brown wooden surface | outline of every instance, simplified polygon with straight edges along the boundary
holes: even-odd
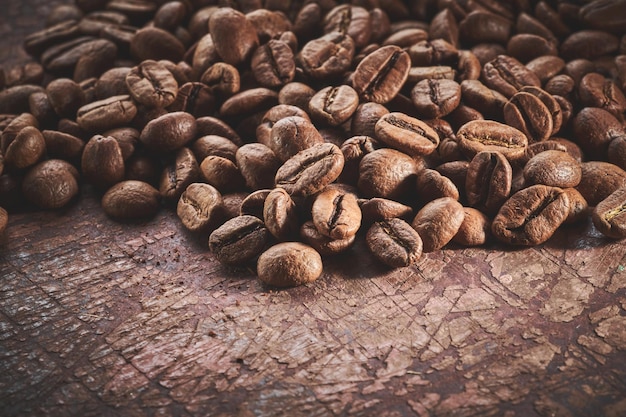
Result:
[[[45,415],[98,415],[323,416],[330,415],[381,416],[626,416],[626,242],[609,242],[588,223],[563,229],[544,246],[520,250],[495,246],[477,249],[451,248],[424,256],[416,267],[388,271],[371,259],[361,243],[344,257],[327,260],[323,277],[312,285],[275,292],[261,286],[251,271],[225,268],[217,263],[206,247],[206,237],[188,234],[170,210],[143,224],[120,225],[103,216],[97,197],[87,190],[76,204],[61,212],[12,215],[6,235],[0,239],[0,416]],[[40,20],[55,2],[7,2],[9,13],[0,20],[1,56],[4,63],[24,59],[14,42],[39,21],[22,17],[34,10]]]

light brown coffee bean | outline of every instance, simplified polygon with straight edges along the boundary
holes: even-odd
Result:
[[[568,216],[564,222],[569,224],[583,221],[588,219],[589,206],[587,202],[583,196],[574,188],[564,188],[563,191],[567,194],[569,201],[569,206],[570,210]]]
[[[177,215],[185,227],[192,232],[205,232],[217,223],[222,216],[223,204],[223,200],[221,195],[218,190],[208,184],[202,183],[192,183],[185,189],[177,203]]]
[[[178,92],[178,84],[172,73],[162,64],[153,60],[146,60],[141,62],[138,66],[133,67],[126,76],[125,81],[128,90],[131,96],[138,102],[148,107],[166,107],[173,103]]]
[[[413,189],[418,171],[422,168],[420,162],[401,152],[387,148],[382,148],[366,154],[362,159],[359,166],[358,190],[366,198],[379,197],[395,200],[401,198],[405,198]]]
[[[271,130],[269,146],[279,159],[284,162],[298,153],[313,146],[324,143],[324,140],[314,125],[307,119],[297,116],[290,116],[278,120],[273,126]]]
[[[418,261],[422,255],[423,245],[420,235],[408,223],[403,220],[396,218],[375,222],[368,231],[366,237],[366,243],[372,255],[381,262],[394,268],[410,266]]]
[[[511,166],[507,159],[500,153],[496,151],[483,151],[476,154],[467,168],[467,173],[465,181],[465,188],[468,202],[471,206],[479,209],[489,215],[494,215],[509,196],[511,192],[513,175],[513,171]]]
[[[618,189],[626,186],[626,171],[613,164],[602,161],[589,161],[581,163],[582,175],[580,183],[575,187],[583,196],[590,206],[595,206],[611,194]]]
[[[431,201],[419,210],[412,222],[411,225],[418,233],[422,239],[423,245],[423,251],[427,253],[441,249],[455,236],[463,222],[464,216],[463,206],[457,201],[448,197],[444,197]]]
[[[464,218],[462,223],[454,237],[452,238],[452,242],[465,246],[479,246],[484,244],[489,240],[491,227],[491,220],[485,214],[478,210],[470,207],[463,207]]]
[[[164,153],[170,152],[179,149],[196,137],[197,129],[195,118],[191,114],[184,112],[175,112],[171,113],[167,113],[157,118],[150,121],[141,131],[140,140],[147,148],[155,152]]]
[[[232,265],[241,265],[252,261],[263,252],[269,242],[270,234],[260,219],[256,217],[244,215],[235,217],[227,221],[221,226],[212,232],[208,239],[209,248],[219,261],[225,264]]]
[[[376,124],[375,128],[376,138],[381,141],[394,148],[413,156],[427,155],[433,152],[439,144],[439,135],[425,123],[420,120],[398,112],[393,112],[382,116]]]
[[[487,120],[479,120],[469,122],[459,128],[457,135],[459,145],[462,151],[467,157],[472,158],[479,152],[484,151],[497,151],[504,155],[510,162],[514,162],[523,158],[528,144],[528,139],[524,133],[510,126],[495,121]]]
[[[356,235],[352,235],[344,239],[334,239],[322,234],[315,226],[312,221],[307,221],[300,227],[300,237],[302,241],[310,246],[323,256],[335,255],[344,252],[352,247],[356,239]]]
[[[321,79],[337,77],[343,75],[345,71],[349,69],[354,55],[355,47],[353,39],[349,36],[338,32],[332,32],[310,41],[305,44],[298,55],[297,58],[305,74],[315,79]]]
[[[459,198],[459,191],[453,182],[448,178],[440,174],[438,171],[430,169],[423,169],[418,173],[416,183],[416,190],[418,196],[422,202],[428,202],[438,198],[449,197],[458,200]]]
[[[364,100],[382,104],[387,103],[393,99],[400,90],[407,79],[411,65],[409,55],[399,47],[394,45],[388,45],[376,50],[364,58],[358,65],[352,78],[352,85],[356,91]]]
[[[281,188],[275,188],[267,195],[264,201],[263,212],[263,219],[266,226],[272,235],[277,239],[283,241],[293,239],[298,233],[300,226],[296,204],[285,190]]]
[[[249,59],[251,55],[259,44],[259,41],[256,30],[252,24],[243,13],[228,7],[224,7],[217,10],[212,14],[209,23],[209,31],[215,43],[215,47],[217,52],[224,62],[235,66],[240,64]]]
[[[539,153],[530,159],[526,164],[523,171],[525,180],[529,184],[541,184],[564,188],[570,188],[578,185],[582,176],[582,171],[580,163],[566,152],[555,150],[547,150],[547,151]]]
[[[352,87],[345,85],[337,87],[325,87],[314,95],[309,102],[309,110],[313,119],[333,126],[338,126],[345,122],[352,116],[359,104],[359,99],[356,91]]]
[[[359,229],[361,224],[362,214],[355,195],[351,193],[344,192],[334,187],[328,187],[323,191],[316,195],[312,208],[312,221],[320,233],[334,239],[345,239],[356,234]]]
[[[238,149],[235,156],[237,165],[245,181],[248,188],[255,190],[274,187],[274,179],[277,171],[281,164],[280,160],[276,156],[270,148],[260,143],[251,143],[243,146]]]
[[[184,147],[177,151],[173,164],[166,166],[161,175],[159,186],[159,191],[162,198],[171,201],[177,201],[181,195],[187,188],[192,183],[198,180],[200,175],[198,163],[192,151],[188,148]]]
[[[323,271],[323,266],[321,257],[318,252],[311,247],[302,243],[296,242],[284,242],[271,247],[260,255],[257,264],[257,272],[260,280],[267,285],[278,287],[288,287],[301,285],[313,282],[319,278]]]
[[[216,188],[222,193],[226,193],[241,190],[244,185],[244,180],[238,168],[234,162],[228,159],[219,156],[211,155],[204,158],[200,165],[200,171],[203,179],[208,183]]]
[[[600,232],[606,236],[616,239],[621,239],[626,237],[626,186],[616,190],[598,204],[595,208],[592,214],[592,219],[595,226]]]
[[[85,146],[81,159],[81,170],[86,179],[95,186],[102,189],[106,189],[123,180],[125,173],[125,168],[124,161],[119,144],[113,137],[107,137],[100,135],[94,135]]]
[[[426,118],[432,119],[446,116],[458,107],[461,101],[461,88],[459,84],[453,80],[439,79],[427,79],[417,82],[411,92],[411,98],[419,114]]]

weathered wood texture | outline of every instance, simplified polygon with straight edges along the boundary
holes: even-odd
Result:
[[[353,415],[358,416],[622,416],[626,414],[626,243],[605,240],[589,223],[563,229],[543,247],[519,250],[494,246],[477,249],[452,248],[424,256],[416,267],[387,271],[368,256],[362,243],[345,256],[326,261],[324,274],[315,284],[278,292],[262,287],[251,271],[224,268],[208,251],[205,238],[186,234],[173,212],[164,210],[149,223],[120,225],[103,216],[97,197],[88,192],[75,204],[62,212],[13,215],[0,245],[0,416],[49,415],[104,416],[122,415],[299,416]],[[10,1],[16,17],[31,9],[44,14],[52,2],[35,9]],[[3,19],[4,41],[17,38],[10,34],[20,19]]]

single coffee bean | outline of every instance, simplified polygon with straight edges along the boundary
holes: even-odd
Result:
[[[160,6],[154,16],[154,26],[160,28],[167,30],[172,30],[182,24],[189,10],[187,6],[181,1],[168,1]]]
[[[479,120],[469,122],[458,129],[457,136],[461,150],[467,157],[472,158],[479,152],[484,151],[495,151],[499,152],[507,158],[510,162],[514,162],[523,158],[528,144],[528,139],[524,133],[510,126],[495,121],[487,120]]]
[[[452,239],[452,242],[465,246],[479,246],[485,244],[489,239],[491,227],[491,220],[485,214],[478,210],[470,207],[464,207],[464,217],[463,222],[456,234]]]
[[[38,128],[39,125],[37,119],[31,114],[27,113],[23,113],[19,115],[14,117],[13,117],[3,130],[1,136],[1,142],[0,153],[4,153],[8,147],[15,139],[20,132],[26,127],[30,126]]]
[[[305,243],[309,245],[323,256],[334,255],[344,252],[352,247],[356,239],[356,234],[343,239],[334,239],[322,234],[315,226],[312,221],[307,221],[300,227],[300,237],[303,241]]]
[[[296,242],[283,242],[271,247],[260,255],[257,264],[257,271],[259,279],[265,284],[276,287],[288,287],[306,284],[317,280],[321,275],[323,271],[323,266],[320,254],[311,247],[302,243]]]
[[[155,27],[146,27],[137,31],[132,38],[130,45],[130,49],[131,55],[139,61],[152,60],[157,61],[163,59],[175,62],[181,61],[185,53],[185,48],[182,42],[172,34],[162,29]]]
[[[241,146],[243,143],[236,131],[223,121],[217,118],[209,116],[205,116],[196,119],[197,135],[195,136],[202,137],[208,135],[215,135],[224,137],[228,139],[238,146]]]
[[[401,152],[387,148],[382,148],[369,153],[362,157],[359,167],[358,189],[363,196],[368,198],[377,197],[387,198],[394,200],[406,197],[413,189],[418,171],[421,169],[421,161],[416,160]]]
[[[128,160],[135,152],[138,146],[140,134],[139,130],[129,127],[123,127],[121,128],[117,128],[106,131],[102,136],[109,136],[114,138],[118,143],[120,147],[124,161]]]
[[[543,56],[556,56],[558,53],[557,44],[554,40],[548,39],[538,35],[526,33],[521,33],[513,36],[508,40],[507,47],[507,54],[523,63],[527,63],[536,58]]]
[[[261,219],[263,219],[263,212],[265,200],[269,194],[273,190],[267,189],[262,189],[254,191],[247,195],[241,203],[240,208],[240,215],[252,215]]]
[[[526,63],[526,67],[536,74],[537,76],[543,84],[555,77],[562,71],[565,66],[565,61],[560,57],[552,55],[542,55]]]
[[[582,175],[580,183],[575,187],[583,196],[590,206],[595,206],[619,188],[626,186],[626,171],[613,164],[602,161],[590,161],[581,163]]]
[[[210,66],[201,76],[200,81],[211,89],[212,92],[223,97],[229,97],[239,92],[241,83],[239,71],[232,65],[221,62],[217,62]]]
[[[439,135],[425,123],[419,120],[402,113],[394,112],[382,116],[376,124],[375,128],[376,138],[390,146],[413,156],[427,155],[433,152],[439,144]]]
[[[553,118],[550,111],[539,98],[534,95],[527,92],[516,92],[505,105],[503,110],[506,123],[524,133],[530,142],[540,142],[546,140],[552,135],[553,129]]]
[[[238,168],[234,162],[228,159],[219,156],[212,155],[205,157],[200,166],[200,171],[204,180],[216,188],[222,193],[227,193],[242,189],[244,185],[244,180]]]
[[[569,207],[570,209],[567,217],[564,222],[569,224],[583,221],[588,219],[588,214],[589,206],[587,202],[583,196],[574,188],[566,188],[562,190],[567,194],[569,201]]]
[[[608,151],[608,162],[614,164],[623,169],[626,169],[626,135],[625,135],[614,138],[609,144]]]
[[[153,60],[146,60],[141,62],[138,66],[132,68],[126,76],[125,81],[128,90],[133,98],[138,102],[148,107],[166,107],[173,103],[176,98],[178,91],[178,83],[170,71],[163,65]]]
[[[416,263],[420,259],[423,249],[423,245],[421,237],[408,223],[403,220],[395,218],[376,222],[369,229],[366,236],[366,242],[370,251],[375,258],[386,265],[396,268],[409,266]]]
[[[316,92],[314,89],[307,85],[299,82],[290,82],[281,88],[279,92],[278,100],[280,104],[290,105],[298,107],[303,110],[308,111],[309,102],[310,100]]]
[[[507,98],[499,92],[488,87],[480,81],[476,80],[466,80],[461,83],[462,102],[467,105],[478,110],[486,117],[500,119],[502,115],[504,105],[507,101]]]
[[[312,97],[309,103],[309,110],[313,119],[334,126],[338,126],[345,122],[352,116],[359,104],[359,99],[356,91],[352,87],[345,85],[337,87],[326,87],[321,90]]]
[[[596,107],[601,108],[609,112],[618,118],[623,119],[623,114],[626,109],[626,98],[616,83],[600,74],[596,73],[588,73],[581,80],[578,89],[578,94],[581,105],[585,107]]]
[[[572,129],[576,142],[588,157],[594,159],[605,159],[607,155],[608,145],[613,139],[624,135],[624,128],[620,121],[607,111],[603,109],[594,107],[587,107],[582,109],[577,113],[572,122]]]
[[[228,159],[234,162],[236,153],[239,147],[230,140],[224,137],[216,135],[205,135],[196,140],[191,144],[191,148],[197,160],[200,161],[204,160],[206,157],[211,155],[218,156]]]
[[[84,93],[77,82],[70,79],[64,78],[59,78],[50,82],[46,88],[46,92],[51,105],[57,115],[61,117],[72,118],[76,115],[77,110],[85,104],[86,104],[86,98]]]
[[[350,133],[355,136],[368,136],[373,138],[375,135],[375,126],[380,117],[390,112],[386,107],[380,104],[372,102],[368,102],[359,105],[352,117]]]
[[[78,182],[79,174],[77,170],[69,163],[61,160],[51,159],[39,163],[30,169],[24,178],[22,184],[22,193],[26,199],[40,208],[49,210],[56,209],[66,206],[79,192]]]
[[[356,234],[360,227],[362,215],[355,194],[344,192],[334,187],[328,187],[316,196],[312,208],[312,221],[320,233],[333,239],[345,239]]]
[[[442,39],[435,39],[428,41],[422,41],[415,44],[408,48],[408,53],[413,67],[426,66],[441,65],[456,66],[459,57],[457,48]]]
[[[367,56],[360,62],[356,69],[352,78],[352,85],[356,91],[364,100],[382,104],[389,102],[397,95],[407,79],[411,65],[409,55],[399,47],[394,45],[388,45],[378,49]]]
[[[300,226],[298,215],[298,211],[295,203],[288,193],[283,188],[275,188],[267,195],[264,201],[263,212],[263,219],[267,228],[276,239],[283,241],[293,239],[298,233]]]
[[[224,7],[217,10],[212,14],[209,23],[209,31],[215,43],[216,50],[220,57],[227,63],[236,66],[249,59],[254,50],[259,45],[259,41],[255,27],[252,24],[243,13],[228,7]]]
[[[128,95],[129,93],[126,83],[126,76],[130,73],[131,69],[130,67],[117,67],[106,71],[99,77],[95,87],[96,98],[99,100],[118,95]]]
[[[532,246],[541,244],[548,240],[565,220],[570,212],[568,195],[560,188],[541,185],[534,185],[523,189],[512,195],[499,210],[492,223],[492,232],[495,237],[502,242],[514,245]]]
[[[115,138],[95,135],[86,143],[81,159],[81,169],[85,179],[97,187],[102,189],[106,189],[123,180],[125,173],[125,168],[123,156],[118,142]]]
[[[272,40],[257,48],[253,54],[251,60],[251,68],[255,78],[261,86],[271,88],[282,86],[292,81],[295,75],[296,68],[294,55],[289,45],[285,42],[277,40]]]
[[[243,146],[238,149],[235,156],[237,164],[248,188],[255,190],[274,187],[274,179],[277,171],[281,164],[280,160],[276,156],[270,148],[260,143],[251,143]]]
[[[177,205],[177,215],[185,227],[192,232],[205,232],[219,221],[222,215],[222,211],[223,201],[222,196],[217,189],[208,184],[202,183],[190,183],[181,195]]]
[[[211,233],[209,240],[209,248],[219,261],[225,264],[232,265],[236,265],[249,262],[258,256],[266,247],[270,238],[270,234],[260,219],[253,216],[244,215],[232,218]]]
[[[438,171],[430,169],[423,169],[418,173],[416,183],[416,191],[422,202],[428,202],[438,198],[449,197],[458,200],[459,198],[459,191],[453,182],[448,178],[440,174]]]
[[[278,104],[267,111],[264,115],[260,123],[256,128],[256,138],[258,142],[267,146],[270,146],[271,138],[271,131],[275,123],[286,117],[295,116],[301,117],[310,121],[308,113],[299,107],[293,105],[283,104]]]
[[[411,97],[418,113],[426,118],[434,118],[443,117],[451,113],[460,104],[461,98],[461,88],[459,84],[452,80],[438,79],[426,79],[418,82],[411,91]]]
[[[12,142],[8,146],[4,155],[4,163],[8,169],[15,169],[20,170],[34,165],[42,159],[46,151],[45,141],[43,136],[39,130],[33,126],[26,126],[20,131]]]
[[[159,193],[155,188],[148,184],[140,181],[129,180],[120,182],[111,187],[104,195],[101,202],[104,212],[111,218],[119,220],[130,220],[148,218],[154,216],[159,208]]]
[[[444,197],[433,200],[420,209],[413,220],[411,225],[418,233],[422,239],[424,252],[432,252],[442,248],[455,236],[463,222],[464,216],[463,206],[456,200],[449,197]]]
[[[176,201],[187,188],[192,183],[199,179],[200,174],[199,170],[199,166],[193,153],[189,148],[184,147],[177,151],[174,163],[167,166],[162,172],[160,181],[159,190],[161,197],[166,200],[172,201]]]
[[[501,93],[505,96],[509,98],[511,97],[524,86],[532,86],[541,87],[541,82],[537,76],[520,62],[512,57],[504,55],[500,55],[483,66],[483,78],[486,85],[491,88]]]
[[[18,85],[4,89],[0,91],[0,114],[14,114],[30,111],[29,98],[31,94],[45,91],[42,86],[26,84],[24,85]]]
[[[117,54],[117,48],[115,44],[105,39],[97,39],[90,36],[85,36],[70,40],[60,44],[55,45],[45,51],[41,57],[41,63],[47,71],[57,74],[69,74],[74,73],[74,81],[80,81],[93,76],[97,77],[103,72],[110,68],[111,64],[115,59]],[[85,75],[77,74],[75,70],[79,73],[83,73]],[[84,65],[88,67],[80,69]]]
[[[304,196],[311,195],[321,190],[339,177],[344,165],[344,158],[342,152],[336,145],[329,143],[322,143],[299,152],[288,160],[278,169],[275,179],[276,186],[283,188],[291,195]]]
[[[616,239],[621,239],[626,237],[626,187],[623,187],[613,192],[596,206],[592,214],[592,220],[596,228],[604,235]]]
[[[317,129],[308,119],[297,116],[290,116],[281,119],[274,123],[273,127],[271,128],[270,141],[268,145],[280,160],[284,162],[298,153],[313,146],[324,143],[324,140]]]
[[[484,151],[476,154],[468,166],[465,184],[466,195],[469,205],[479,209],[489,215],[494,215],[509,196],[511,191],[513,174],[511,166],[506,158],[500,153],[496,151]]]
[[[353,39],[349,36],[338,32],[332,32],[310,41],[305,44],[301,50],[297,58],[305,74],[314,79],[323,79],[337,77],[343,75],[350,67],[355,51],[355,47]]]
[[[246,18],[254,27],[261,44],[266,44],[269,40],[278,38],[283,34],[291,30],[292,26],[291,22],[284,13],[288,11],[280,1],[275,4],[265,3],[265,9],[258,8],[247,13],[246,14]],[[280,10],[282,5],[283,13]]]
[[[264,112],[278,103],[278,95],[275,91],[265,88],[255,88],[246,90],[234,95],[225,101],[220,108],[219,112],[221,117],[239,117],[249,115],[258,112]]]
[[[131,99],[127,94],[120,96],[115,96],[88,104],[78,109],[76,121],[80,127],[86,131],[93,132],[100,132],[117,127],[127,125],[134,118],[137,113],[137,108]]]
[[[359,199],[358,202],[362,212],[363,223],[368,224],[378,221],[395,218],[400,218],[406,220],[412,219],[413,208],[393,200],[375,197],[377,198],[365,199]]]
[[[197,132],[196,121],[194,117],[188,113],[184,112],[175,112],[165,114],[149,122],[141,132],[140,140],[147,148],[156,152],[165,153],[179,149],[195,138]]]
[[[368,136],[354,136],[344,141],[340,148],[344,156],[344,167],[340,177],[340,180],[345,183],[352,184],[356,184],[358,179],[360,162],[364,155],[373,151],[378,148],[378,142],[374,139]]]
[[[402,48],[407,48],[417,43],[428,39],[429,35],[427,31],[421,28],[406,28],[394,31],[387,37],[383,41],[381,44],[383,46],[393,45],[398,46]],[[436,37],[432,39],[438,39]]]
[[[211,66],[220,61],[220,57],[217,52],[214,40],[210,34],[205,34],[195,45],[195,46],[189,49],[188,54],[192,53],[191,62],[193,74],[202,74],[210,68]]]
[[[560,56],[567,61],[578,59],[593,59],[605,55],[611,54],[618,50],[619,46],[619,38],[607,32],[596,30],[582,30],[573,33],[564,40],[560,47]]]
[[[33,56],[39,56],[47,49],[56,44],[58,44],[76,37],[80,35],[80,30],[75,20],[68,20],[45,28],[31,34],[26,37],[23,46],[26,52]]]
[[[579,16],[586,27],[590,27],[596,29],[606,30],[611,32],[618,33],[623,32],[624,25],[626,22],[626,3],[622,0],[598,0],[585,4],[579,11]]]
[[[30,95],[29,100],[29,111],[37,120],[41,127],[53,127],[57,122],[58,117],[51,104],[47,94],[44,92],[35,92]]]
[[[486,11],[477,10],[470,13],[461,20],[459,24],[459,34],[462,40],[468,44],[472,45],[491,42],[502,44],[506,44],[511,34],[513,27],[513,23],[511,20]]]
[[[559,74],[549,79],[545,84],[544,88],[546,92],[552,95],[558,95],[566,98],[570,96],[573,92],[576,86],[573,78],[568,75],[564,74]]]
[[[168,107],[168,111],[173,112],[183,111],[191,114],[196,117],[201,117],[213,114],[215,107],[215,98],[209,87],[199,82],[189,82],[182,85],[178,90],[178,94],[172,104]]]
[[[575,159],[566,152],[555,150],[547,150],[536,155],[529,160],[526,164],[523,171],[526,182],[530,184],[542,184],[555,187],[568,188],[577,186],[580,182],[582,175],[581,163]]]
[[[365,8],[346,4],[344,5],[336,6],[327,13],[322,23],[324,26],[324,33],[338,32],[351,36],[353,39],[357,48],[362,48],[370,42],[372,28],[370,14]]]
[[[431,39],[443,39],[457,47],[459,46],[459,27],[457,21],[452,12],[449,8],[445,8],[435,15],[431,20],[428,33],[428,37]]]
[[[8,213],[4,208],[0,207],[0,237],[4,234],[7,227],[8,221],[9,220]]]
[[[45,143],[46,152],[50,157],[68,160],[72,160],[77,158],[82,155],[85,144],[81,139],[69,134],[53,130],[43,130],[42,133]]]

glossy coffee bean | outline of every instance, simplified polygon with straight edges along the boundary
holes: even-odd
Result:
[[[165,153],[179,149],[195,138],[197,132],[196,121],[194,117],[188,113],[184,112],[174,112],[172,113],[167,113],[157,118],[150,121],[143,129],[140,136],[140,141],[149,149],[156,152]]]
[[[144,182],[132,180],[118,182],[106,192],[102,198],[102,207],[104,211],[109,217],[119,220],[131,220],[149,218],[155,215],[159,208],[159,192],[152,186]]]
[[[604,161],[589,161],[581,163],[582,174],[580,183],[575,187],[583,196],[590,206],[595,206],[619,188],[626,186],[626,171],[615,165]]]
[[[351,193],[346,192],[334,187],[329,187],[315,196],[311,211],[313,223],[320,233],[333,239],[345,239],[356,234],[359,229],[361,224],[362,214],[355,195]]]
[[[443,248],[456,234],[463,223],[464,215],[463,206],[456,200],[449,197],[444,197],[433,200],[420,209],[412,221],[411,225],[418,233],[422,239],[424,252],[432,252]]]
[[[312,221],[307,221],[300,227],[300,239],[306,244],[310,246],[323,256],[334,255],[344,252],[352,247],[356,239],[356,234],[343,239],[334,239],[323,234],[316,228]]]
[[[208,241],[210,250],[220,262],[231,265],[240,265],[251,261],[258,256],[267,246],[270,236],[262,221],[258,217],[245,215],[232,218],[211,233]]]
[[[85,179],[97,187],[102,189],[106,189],[123,180],[125,173],[125,168],[123,156],[118,141],[112,137],[107,137],[100,135],[95,135],[86,143],[81,159],[81,169]]]
[[[9,169],[24,169],[34,165],[42,159],[46,151],[46,142],[41,132],[36,127],[28,126],[21,130],[7,148],[4,155],[4,164]]]
[[[275,188],[268,194],[264,200],[263,211],[263,219],[266,226],[272,235],[279,240],[290,240],[297,236],[300,226],[298,215],[298,211],[295,203],[289,194],[283,188]]]
[[[473,158],[478,152],[485,151],[495,151],[499,152],[503,155],[511,162],[519,160],[523,157],[528,144],[528,139],[524,133],[510,126],[495,121],[485,120],[472,121],[462,126],[457,133],[458,142],[462,152],[470,158]]]
[[[126,76],[125,80],[127,88],[131,96],[138,102],[148,107],[166,107],[173,103],[178,92],[178,83],[170,71],[163,65],[153,60],[146,60],[141,62],[138,66],[132,68]]]
[[[566,152],[555,150],[547,150],[536,155],[529,160],[526,164],[523,171],[525,180],[529,184],[541,184],[564,188],[576,187],[580,182],[582,175],[581,163],[575,159]]]
[[[409,55],[399,47],[394,45],[388,45],[376,50],[364,58],[358,65],[352,78],[352,85],[356,91],[364,100],[382,104],[390,102],[400,90],[407,79],[411,65]]]
[[[323,269],[322,259],[318,252],[311,247],[302,243],[296,242],[284,242],[271,247],[260,255],[257,264],[257,273],[261,281],[265,284],[276,287],[288,287],[306,284],[315,281],[321,276]]]
[[[421,164],[410,156],[399,151],[387,148],[382,148],[369,153],[364,156],[361,161],[359,167],[358,190],[363,196],[368,198],[379,197],[391,199],[397,199],[405,197],[413,189],[418,171],[421,169]]]
[[[199,166],[193,152],[188,148],[185,147],[178,150],[173,163],[166,166],[161,175],[159,186],[159,191],[162,198],[171,201],[176,201],[187,188],[192,183],[198,180],[200,176]]]
[[[394,148],[413,156],[427,155],[433,152],[439,144],[439,137],[436,132],[425,123],[418,119],[414,118],[402,113],[394,112],[382,116],[376,124],[375,128],[376,138],[381,141]]]
[[[259,41],[256,30],[252,24],[243,13],[228,7],[224,7],[217,10],[212,14],[209,23],[209,31],[215,43],[216,50],[220,57],[227,63],[235,66],[249,59],[255,48],[259,45]]]
[[[487,215],[476,209],[469,207],[464,207],[464,218],[462,223],[454,237],[452,238],[452,242],[465,246],[479,246],[484,244],[488,241],[491,234],[491,221]]]
[[[352,116],[359,104],[359,99],[356,91],[352,87],[345,85],[335,87],[328,87],[324,88],[315,94],[311,99],[309,103],[309,110],[313,119],[332,126],[338,126],[345,122]]]
[[[427,79],[418,82],[411,91],[411,97],[417,111],[421,115],[425,118],[432,119],[445,116],[449,114],[458,107],[461,101],[461,88],[459,84],[452,80],[440,79]]]

